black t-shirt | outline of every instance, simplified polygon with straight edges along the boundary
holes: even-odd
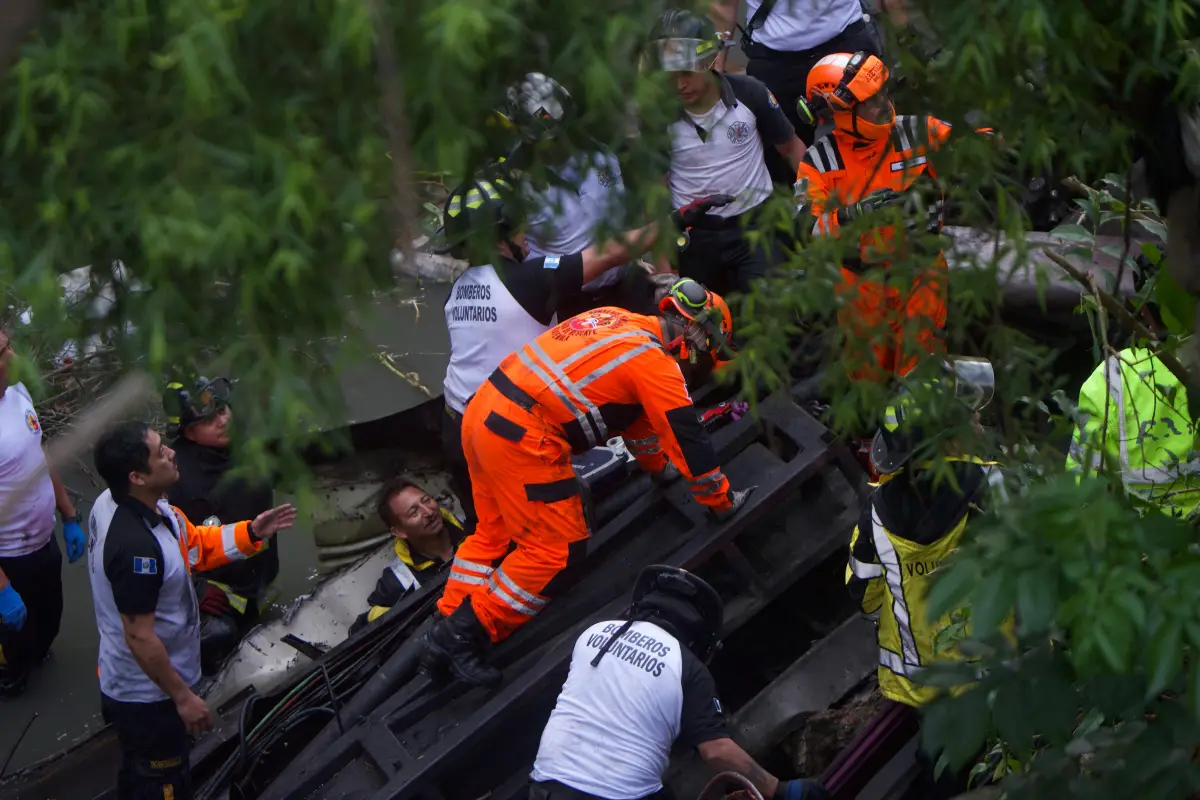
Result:
[[[581,252],[569,255],[540,257],[521,262],[504,260],[494,265],[497,275],[516,301],[534,320],[549,327],[552,319],[562,306],[581,297],[583,293],[583,261]]]
[[[705,742],[725,738],[731,738],[723,711],[717,695],[715,681],[706,666],[686,648],[681,651],[683,699],[681,713],[680,733],[673,746],[677,750],[692,749]]]
[[[111,585],[116,608],[119,613],[127,615],[138,615],[154,613],[157,607],[159,592],[163,583],[164,561],[162,548],[150,529],[164,522],[159,513],[132,499],[120,500],[109,527],[104,545],[103,560],[104,572]]]

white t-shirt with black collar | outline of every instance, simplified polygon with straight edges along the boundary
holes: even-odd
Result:
[[[840,34],[852,24],[863,19],[864,15],[860,0],[777,0],[760,27],[753,34],[753,41],[773,50],[787,52],[803,52],[819,47]],[[746,0],[746,17],[749,21],[762,5],[763,0]]]
[[[737,216],[759,205],[772,193],[772,183],[764,158],[764,146],[777,146],[785,143],[796,134],[775,98],[759,80],[748,76],[718,74],[721,84],[720,98],[710,111],[697,115],[685,111],[670,127],[671,151],[668,181],[673,207],[679,208],[701,197],[713,194],[731,194],[736,201],[709,213],[726,217]]]

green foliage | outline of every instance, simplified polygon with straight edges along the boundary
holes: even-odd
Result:
[[[1063,477],[1029,487],[1019,503],[1004,504],[976,523],[929,596],[931,615],[969,605],[975,648],[968,648],[976,661],[937,670],[944,684],[971,684],[962,695],[936,700],[927,711],[925,736],[955,764],[973,759],[982,736],[995,734],[1025,767],[1003,783],[1010,796],[1049,797],[1061,792],[1083,796],[1120,796],[1157,786],[1155,797],[1184,797],[1200,783],[1200,770],[1190,759],[1191,748],[1200,743],[1200,721],[1195,704],[1195,649],[1200,643],[1200,555],[1192,546],[1194,527],[1152,511],[1138,515],[1104,479]],[[1015,639],[1000,636],[1000,623],[1011,608],[1015,613]]]

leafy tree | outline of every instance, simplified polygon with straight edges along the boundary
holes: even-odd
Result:
[[[459,178],[480,169],[510,144],[487,120],[513,79],[540,70],[563,82],[575,100],[568,136],[621,154],[633,218],[664,214],[665,128],[678,109],[663,76],[639,74],[637,44],[666,3],[490,0],[322,0],[301,4],[269,0],[79,0],[73,4],[15,0],[0,10],[0,106],[7,122],[0,168],[8,194],[0,214],[0,286],[33,316],[43,353],[95,329],[105,331],[125,367],[139,363],[154,372],[221,369],[238,375],[252,403],[240,403],[244,457],[265,470],[275,442],[286,465],[340,409],[332,371],[368,352],[356,326],[373,296],[398,299],[386,255],[394,244],[407,248],[422,226],[425,176]],[[1072,424],[1066,401],[1093,363],[1089,351],[1007,323],[1000,302],[1007,277],[1037,253],[1024,242],[1030,221],[1020,204],[1029,177],[1076,175],[1092,186],[1111,172],[1129,186],[1135,153],[1150,153],[1153,174],[1164,115],[1194,105],[1200,80],[1195,11],[1189,0],[975,0],[912,0],[909,11],[920,36],[894,35],[903,83],[895,94],[901,113],[930,113],[955,124],[954,141],[934,158],[958,221],[994,233],[1004,245],[951,279],[950,351],[988,355],[1002,377],[998,433],[1009,457],[1025,462],[1025,492],[977,525],[936,591],[940,608],[969,608],[973,636],[959,645],[980,660],[948,681],[985,677],[928,710],[927,740],[953,763],[972,759],[994,733],[1027,769],[1009,778],[1020,796],[1185,795],[1196,788],[1191,749],[1198,743],[1196,568],[1189,525],[1130,510],[1113,481],[1062,477],[1061,438]],[[740,304],[740,380],[757,393],[824,369],[820,395],[835,399],[826,419],[840,432],[866,433],[876,425],[888,388],[848,383],[832,312],[842,300],[836,264],[857,239],[852,228],[838,241],[797,241],[791,197],[772,199],[764,229],[785,251],[778,276]],[[1200,270],[1190,244],[1199,206],[1185,173],[1165,169],[1170,246],[1157,280],[1200,295]],[[148,291],[120,291],[105,317],[84,322],[62,311],[58,276],[83,265],[107,266],[118,259]],[[1090,232],[1106,219],[1132,232],[1136,205],[1118,192],[1101,199],[1081,189]],[[1097,330],[1116,329],[1119,284],[1087,288]],[[891,265],[900,278],[928,266],[933,238]],[[1019,619],[1015,644],[993,634],[1014,607]],[[529,170],[537,179],[556,154],[538,152]],[[1130,233],[1117,258],[1121,263],[1140,252]],[[983,123],[1000,132],[1000,140],[970,133]],[[1185,329],[1191,308],[1171,311]]]

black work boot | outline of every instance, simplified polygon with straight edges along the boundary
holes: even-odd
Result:
[[[468,596],[451,615],[437,620],[424,636],[421,664],[432,676],[447,670],[456,678],[469,685],[491,689],[499,686],[502,681],[502,671],[484,661],[484,652],[490,642],[488,634],[475,615],[471,602]]]

